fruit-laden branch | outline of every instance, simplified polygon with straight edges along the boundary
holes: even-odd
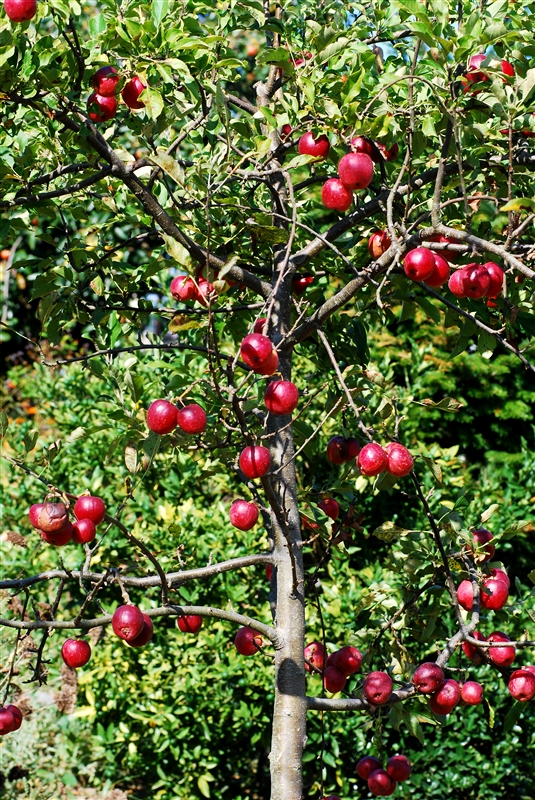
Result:
[[[469,233],[440,224],[435,228],[422,231],[423,235],[438,233],[474,246],[479,250],[491,252],[499,256],[511,266],[515,268],[520,273],[531,279],[535,279],[535,272],[524,265],[525,264],[512,254],[503,246],[498,245]]]
[[[18,196],[14,199],[0,203],[0,212],[20,206],[30,205],[30,204],[73,194],[95,184],[99,181],[110,175],[113,168],[109,166],[104,168],[97,173],[71,185],[54,190],[33,195],[26,195]]]

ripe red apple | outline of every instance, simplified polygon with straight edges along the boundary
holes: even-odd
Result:
[[[376,770],[381,768],[381,762],[376,758],[372,756],[363,756],[359,761],[356,766],[356,772],[358,776],[365,780],[368,780],[369,776]]]
[[[185,301],[196,300],[198,292],[197,287],[193,279],[186,275],[179,275],[174,278],[171,283],[170,288],[171,293],[174,299],[181,301]]]
[[[432,251],[424,247],[418,247],[408,252],[404,259],[404,271],[407,276],[413,280],[418,281],[425,281],[433,274],[435,267],[435,261]]]
[[[121,93],[122,98],[126,105],[131,109],[140,109],[145,107],[145,103],[139,99],[140,96],[146,87],[141,80],[136,74],[133,78],[126,83]]]
[[[371,793],[376,796],[388,796],[392,795],[396,787],[396,783],[385,770],[380,768],[371,773],[368,779],[368,787]]]
[[[271,581],[271,579],[273,575],[273,566],[270,564],[266,564],[265,571],[266,577],[268,581]]]
[[[382,256],[387,251],[391,245],[391,240],[388,234],[385,230],[379,230],[372,233],[368,240],[368,250],[373,259],[376,260]]]
[[[267,320],[267,318],[263,317],[261,317],[256,320],[254,324],[253,332],[256,334],[263,334],[264,330]]]
[[[141,632],[145,624],[143,614],[139,608],[133,605],[122,605],[117,608],[112,617],[112,626],[114,633],[122,639],[128,642],[136,638]]]
[[[202,305],[206,307],[209,305],[209,301],[215,298],[216,295],[214,287],[212,283],[206,280],[199,277],[197,283],[197,291],[195,299]]]
[[[178,617],[177,618],[177,627],[184,633],[197,633],[202,626],[203,622],[202,616],[194,615],[183,615]]]
[[[462,280],[465,296],[474,299],[480,299],[486,295],[490,286],[490,277],[487,271],[482,266],[475,264],[471,264],[464,267]]]
[[[372,159],[364,153],[347,153],[340,161],[338,167],[338,172],[340,179],[345,187],[350,190],[358,190],[366,188],[370,183],[373,178],[374,170],[374,165]]]
[[[330,144],[327,136],[323,134],[315,138],[312,132],[307,132],[300,137],[298,145],[298,152],[303,155],[308,155],[323,159],[327,157],[330,149]]]
[[[95,538],[96,534],[96,527],[94,522],[89,519],[81,519],[72,524],[72,540],[78,544],[84,544],[92,542]]]
[[[89,118],[94,122],[104,122],[110,120],[116,115],[117,109],[117,101],[115,96],[101,96],[94,92],[88,96],[87,105]]]
[[[105,505],[102,499],[98,497],[89,495],[81,495],[76,501],[73,508],[74,517],[78,520],[87,519],[92,521],[96,525],[100,524],[103,520],[106,512]]]
[[[484,694],[484,689],[478,682],[472,681],[467,681],[460,686],[461,701],[468,705],[477,705],[482,702]]]
[[[102,97],[113,97],[116,92],[120,77],[116,68],[110,65],[106,65],[97,70],[93,75],[91,79],[91,84],[95,90],[95,94],[99,95]]]
[[[151,619],[145,614],[143,614],[143,618],[144,622],[143,627],[140,633],[133,639],[126,640],[130,647],[142,647],[146,645],[152,639],[153,633],[153,624]]]
[[[0,735],[4,735],[13,731],[15,723],[15,718],[12,712],[5,707],[0,708]]]
[[[206,429],[207,421],[207,416],[203,408],[197,404],[190,404],[178,410],[176,419],[178,427],[183,431],[191,435],[201,433]]]
[[[260,634],[249,627],[242,627],[237,632],[234,641],[237,652],[244,656],[250,656],[255,654],[264,643]]]
[[[242,499],[237,499],[232,504],[229,513],[230,521],[233,526],[243,531],[247,531],[254,527],[258,520],[259,514],[258,508],[254,503],[250,503]]]
[[[368,674],[365,679],[363,685],[363,693],[368,702],[377,705],[384,704],[390,699],[393,689],[393,684],[392,680],[388,674],[382,671],[376,671]]]
[[[430,696],[429,701],[429,705],[432,711],[439,715],[448,715],[458,703],[461,697],[460,688],[458,682],[452,679],[447,679],[439,690]]]
[[[510,666],[514,660],[516,653],[515,647],[511,645],[512,646],[494,647],[487,648],[488,657],[491,662],[497,666],[502,667]],[[487,641],[493,643],[501,643],[510,642],[510,638],[505,633],[494,631],[487,637]]]
[[[449,262],[432,250],[435,265],[434,270],[431,274],[424,282],[429,286],[435,288],[440,287],[448,281],[450,276],[450,269]]]
[[[408,779],[412,771],[412,766],[409,760],[406,756],[397,754],[389,758],[387,763],[386,770],[389,776],[395,781],[400,782]]]
[[[23,719],[22,710],[21,712],[20,708],[12,704],[7,704],[4,708],[8,711],[13,715],[14,721],[11,732],[18,730],[21,726]]]
[[[326,208],[333,209],[343,212],[348,210],[352,204],[353,196],[352,191],[346,188],[340,179],[330,178],[325,183],[322,188],[322,202]]]
[[[69,521],[63,528],[56,532],[50,533],[43,531],[39,531],[42,539],[49,544],[56,546],[63,546],[72,540],[73,526]]]
[[[270,356],[264,365],[254,370],[256,374],[267,376],[271,376],[277,371],[279,360],[276,350],[273,350]]]
[[[445,681],[443,670],[435,662],[423,662],[416,670],[412,678],[412,682],[420,693],[425,694],[431,694],[439,690]]]
[[[359,471],[366,476],[375,476],[386,470],[388,465],[388,455],[381,446],[373,442],[363,446],[358,455],[357,464]]]
[[[305,646],[304,650],[305,666],[305,670],[308,672],[312,672],[311,667],[305,662],[308,661],[319,670],[323,671],[327,654],[326,649],[322,643],[317,641],[314,641]]]
[[[483,657],[477,647],[466,641],[462,643],[462,649],[467,658],[474,662],[477,666],[483,662]],[[486,637],[482,635],[479,631],[475,631],[470,635],[479,641],[485,642],[487,641]]]
[[[248,479],[253,479],[265,476],[269,471],[271,467],[271,456],[269,451],[266,447],[260,446],[247,446],[242,451],[239,458],[239,467]]]
[[[450,277],[448,283],[448,287],[450,290],[456,297],[461,298],[467,297],[464,287],[464,282],[465,272],[464,267],[453,272]]]
[[[495,546],[491,544],[487,544],[493,539],[492,533],[486,529],[480,528],[481,529],[474,530],[472,535],[476,545],[480,548],[484,545],[483,551],[478,554],[477,559],[479,562],[483,563],[493,558],[495,551]]]
[[[281,127],[280,136],[281,140],[283,141],[287,139],[290,135],[292,132],[292,128],[290,124],[286,123]]]
[[[490,281],[489,287],[487,291],[487,297],[494,298],[503,292],[504,271],[500,266],[493,262],[487,262],[482,265],[489,275]]]
[[[75,669],[82,667],[90,661],[91,653],[91,648],[88,642],[82,640],[68,639],[62,645],[61,653],[64,663],[68,666]]]
[[[460,584],[457,589],[457,599],[462,608],[468,611],[472,611],[473,599],[473,591],[472,582],[469,580],[463,580]]]
[[[240,351],[241,357],[245,364],[254,370],[256,370],[266,364],[272,353],[273,347],[271,340],[266,335],[254,333],[246,336],[241,343]]]
[[[398,157],[399,153],[399,146],[397,142],[393,143],[390,148],[386,148],[386,145],[379,142],[375,142],[376,146],[380,151],[385,161],[389,162],[393,161]]]
[[[4,9],[9,19],[13,22],[22,22],[30,20],[35,16],[37,8],[36,4],[36,0],[4,0]]]
[[[292,280],[292,289],[294,293],[299,296],[303,294],[306,290],[314,281],[314,276],[310,276],[301,275],[303,276],[298,276]]]
[[[329,440],[326,453],[329,461],[334,464],[339,465],[345,462],[345,459],[343,455],[343,445],[345,441],[344,437],[340,436],[334,436]]]
[[[28,514],[31,523],[34,528],[40,529],[39,522],[39,513],[44,506],[43,502],[39,504],[33,504],[30,508]]]
[[[354,674],[360,670],[362,663],[362,654],[357,648],[348,645],[343,647],[331,655],[333,658],[332,662],[346,677]]]
[[[176,406],[170,402],[164,399],[159,399],[152,402],[147,413],[147,424],[150,430],[160,435],[167,434],[173,431],[176,427],[178,410]]]
[[[337,501],[332,498],[324,498],[318,503],[318,507],[328,516],[335,521],[338,517],[340,512],[340,507]]]
[[[291,381],[277,380],[269,383],[266,389],[264,397],[265,404],[269,412],[276,416],[281,416],[291,414],[297,406],[299,398],[299,393],[297,387]]]
[[[483,582],[483,587],[490,591],[490,595],[483,591],[481,592],[480,597],[481,606],[490,610],[500,610],[505,606],[508,598],[509,592],[507,584],[502,581],[489,576]]]
[[[504,570],[498,568],[494,568],[490,570],[490,575],[494,578],[502,581],[506,584],[509,589],[510,587],[510,582],[509,578],[507,574]]]
[[[535,696],[535,676],[532,672],[525,669],[518,669],[511,674],[508,684],[508,689],[512,697],[519,702],[527,702]]]
[[[327,692],[336,693],[341,692],[346,683],[346,677],[338,668],[333,665],[330,665],[325,668],[323,675],[324,686]]]
[[[398,477],[403,477],[409,474],[412,470],[414,465],[414,461],[408,450],[402,445],[396,442],[390,442],[384,449],[388,457],[388,461],[386,469],[391,475]]]

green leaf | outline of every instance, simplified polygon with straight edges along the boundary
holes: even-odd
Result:
[[[2,439],[5,435],[8,427],[8,418],[5,412],[4,411],[0,411],[0,436]]]
[[[535,569],[528,573],[528,577],[535,585]]]
[[[502,212],[507,212],[512,211],[516,212],[524,210],[529,211],[535,211],[535,200],[528,198],[515,198],[507,203],[499,209]]]
[[[183,245],[170,236],[163,235],[167,252],[175,261],[187,270],[190,271],[192,267],[192,261],[189,253]]]
[[[397,526],[393,522],[389,521],[379,526],[374,530],[372,535],[383,541],[390,543],[411,532],[410,530]]]
[[[481,515],[481,523],[487,522],[500,507],[499,504],[493,504],[487,508]]]
[[[136,474],[139,468],[138,459],[138,452],[137,448],[133,443],[129,442],[125,448],[125,453],[124,458],[126,467],[131,474]]]
[[[156,29],[158,29],[161,22],[167,14],[169,6],[169,0],[152,0],[151,17]]]
[[[167,154],[164,152],[157,152],[156,156],[153,154],[146,156],[147,160],[148,160],[160,167],[178,184],[182,186],[184,185],[184,171],[182,167],[172,156]]]
[[[513,727],[516,723],[522,712],[523,708],[523,704],[520,702],[516,702],[511,707],[507,713],[504,722],[504,728],[503,726],[504,733],[508,733]]]
[[[24,437],[24,446],[27,453],[34,449],[39,436],[39,430],[33,429],[25,434]]]
[[[163,110],[164,104],[161,94],[155,89],[148,87],[143,90],[143,101],[150,117],[155,120],[159,117]]]
[[[530,524],[530,520],[518,520],[511,523],[506,529],[501,532],[501,539],[510,539],[514,537],[517,533],[523,530],[526,526]]]
[[[424,461],[432,473],[435,479],[440,486],[443,482],[442,471],[441,467],[431,458],[423,456]]]
[[[415,404],[438,409],[452,412],[456,412],[463,407],[463,404],[453,398],[449,397],[445,397],[437,403],[432,400],[427,398],[419,402],[414,400]]]

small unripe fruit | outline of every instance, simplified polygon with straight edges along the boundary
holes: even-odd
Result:
[[[138,607],[131,605],[122,605],[117,608],[112,617],[112,627],[115,634],[126,641],[130,641],[136,638],[141,632],[144,626],[144,619],[143,614]]]
[[[91,648],[88,642],[81,640],[68,639],[63,643],[61,652],[64,663],[68,666],[75,669],[84,666],[90,660],[91,654]]]
[[[423,247],[418,247],[408,252],[405,257],[404,262],[404,271],[407,276],[413,280],[418,281],[425,281],[433,274],[435,267],[435,261],[432,251]]]
[[[390,699],[393,689],[393,684],[392,680],[388,674],[382,671],[376,671],[368,674],[365,679],[363,685],[363,693],[368,702],[377,705],[384,704]]]
[[[308,672],[312,672],[311,667],[305,662],[308,661],[319,670],[323,670],[327,653],[323,644],[317,641],[313,641],[304,647],[305,669]]]
[[[170,402],[164,399],[160,399],[153,402],[149,407],[147,414],[147,424],[150,430],[160,435],[168,434],[176,428],[177,422],[177,415],[178,411],[176,406]]]
[[[151,619],[145,614],[143,614],[144,625],[139,635],[133,639],[127,641],[128,645],[132,647],[142,647],[146,645],[152,638],[153,634],[153,624]]]
[[[261,334],[252,333],[245,337],[241,344],[240,351],[241,357],[245,364],[254,370],[256,370],[266,364],[272,353],[273,349],[272,343],[268,337]]]
[[[362,655],[357,648],[348,645],[343,647],[339,650],[332,654],[333,658],[332,662],[346,677],[354,674],[360,670],[362,663]]]
[[[176,419],[178,427],[183,431],[191,435],[201,433],[206,429],[207,421],[207,417],[206,413],[202,407],[196,404],[190,404],[178,410]]]
[[[239,467],[248,479],[253,479],[265,476],[269,471],[271,467],[271,456],[269,450],[262,446],[248,446],[243,449],[239,458]]]
[[[414,461],[409,451],[402,445],[396,442],[390,442],[384,449],[388,456],[387,471],[392,475],[398,477],[403,477],[409,474],[412,470],[414,465]]]
[[[358,776],[365,780],[368,780],[369,776],[376,770],[381,768],[381,762],[376,758],[372,756],[363,756],[359,761],[356,766],[356,772]]]
[[[346,681],[346,677],[338,668],[333,665],[330,665],[325,668],[323,677],[324,679],[324,686],[327,691],[333,693],[338,693],[344,688]]]
[[[341,180],[335,178],[331,178],[326,181],[322,188],[322,202],[326,208],[337,210],[341,212],[347,211],[351,206],[353,198],[353,192],[343,185]]]
[[[491,647],[487,649],[488,659],[498,667],[506,667],[511,665],[514,660],[516,653],[515,647],[511,645],[500,647]],[[503,643],[510,642],[509,636],[501,632],[492,632],[487,638],[487,642],[498,642]]]
[[[299,398],[298,388],[291,381],[277,380],[269,383],[266,389],[264,399],[267,408],[270,413],[276,416],[281,416],[291,414],[297,406]]]
[[[386,770],[389,776],[395,781],[400,782],[408,779],[412,771],[412,766],[408,758],[403,755],[394,755],[388,759]]]
[[[307,132],[300,137],[298,145],[298,152],[303,155],[308,155],[323,159],[327,157],[330,149],[330,144],[327,136],[323,134],[315,138],[312,132]]]
[[[386,470],[388,465],[388,455],[382,447],[374,442],[372,442],[363,446],[358,455],[357,464],[359,471],[366,476],[375,476]]]
[[[338,172],[340,179],[346,188],[350,190],[359,190],[367,187],[373,178],[374,170],[374,165],[370,156],[364,153],[349,153],[342,157],[338,166]]]
[[[257,507],[254,503],[250,503],[243,499],[239,499],[234,501],[230,509],[229,514],[230,521],[233,526],[243,531],[247,531],[254,527],[258,520],[259,515],[259,511]]]
[[[318,503],[318,507],[328,516],[335,521],[338,517],[340,512],[340,507],[337,501],[332,498],[325,498]]]
[[[461,697],[460,688],[458,682],[452,679],[447,679],[439,690],[430,696],[429,703],[431,710],[438,715],[448,715],[458,703]]]
[[[184,615],[177,617],[177,626],[182,632],[187,633],[197,633],[202,626],[203,622],[202,616],[194,615]]]
[[[388,796],[392,795],[396,787],[396,783],[388,774],[384,769],[378,769],[371,773],[368,779],[368,787],[372,794],[376,796]]]
[[[460,686],[461,700],[468,705],[477,705],[482,702],[484,694],[484,689],[478,682],[472,681],[467,681]]]
[[[78,520],[87,519],[92,521],[96,525],[100,524],[103,520],[106,512],[105,505],[101,498],[89,495],[81,495],[76,501],[73,508],[74,517]]]
[[[263,643],[261,635],[249,627],[242,627],[237,631],[234,641],[235,646],[239,654],[246,656],[251,656],[258,652]]]
[[[430,694],[439,690],[445,681],[443,670],[435,662],[423,662],[416,670],[413,676],[412,682],[420,693],[425,694]]]

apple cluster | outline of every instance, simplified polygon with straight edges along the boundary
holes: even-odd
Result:
[[[195,281],[192,277],[185,275],[179,275],[174,277],[169,288],[174,299],[184,302],[191,301],[196,301],[204,306],[208,306],[208,298],[214,294],[214,288],[213,284],[200,274]]]
[[[494,299],[503,291],[504,271],[500,266],[493,262],[487,262],[482,265],[471,263],[455,271],[449,279],[448,286],[450,290],[456,297],[478,299],[485,297]]]
[[[190,404],[179,409],[176,405],[165,399],[159,399],[152,402],[147,412],[147,424],[150,430],[160,435],[169,434],[178,426],[182,431],[190,435],[203,433],[206,428],[207,422],[207,415],[203,408],[197,404]]]
[[[408,779],[412,771],[412,765],[406,756],[398,754],[388,758],[385,770],[383,768],[381,762],[376,758],[372,756],[365,756],[358,761],[356,768],[356,772],[359,777],[367,781],[370,792],[375,796],[388,796],[392,795],[396,788],[397,783]]]
[[[456,270],[450,275],[450,262],[454,258],[446,251],[433,251],[425,247],[419,247],[407,252],[404,261],[404,273],[413,280],[420,281],[433,288],[441,286],[447,282],[450,290],[456,297],[478,299],[485,297],[490,298],[495,298],[503,291],[504,271],[500,266],[493,262],[487,262],[482,265],[471,263]],[[379,231],[371,235],[368,245],[368,249],[374,258],[378,258],[390,245],[390,240],[385,231]],[[446,237],[437,237],[438,240],[449,241]]]
[[[117,607],[112,617],[112,629],[116,635],[132,647],[141,647],[146,645],[151,639],[153,635],[153,624],[151,619],[136,606],[128,604]]]
[[[77,544],[87,544],[93,541],[96,535],[96,526],[103,521],[106,511],[104,503],[101,498],[88,495],[81,495],[76,501],[73,508],[75,520],[74,524],[70,520],[67,506],[62,502],[46,502],[32,505],[29,511],[29,518],[31,523],[38,531],[44,541],[55,546],[63,546],[72,540]]]
[[[322,673],[324,686],[327,691],[334,693],[342,691],[345,686],[347,678],[359,671],[362,664],[362,655],[358,649],[349,645],[345,646],[328,656],[326,649],[320,641],[313,641],[304,648],[305,670],[309,672],[318,671]]]
[[[115,117],[117,110],[117,95],[122,78],[115,67],[107,64],[96,71],[90,79],[94,90],[88,98],[87,103],[89,118],[96,123],[107,121]],[[144,108],[144,102],[138,98],[146,87],[136,74],[124,84],[121,94],[124,103],[132,110]]]
[[[16,731],[21,727],[23,716],[20,708],[12,704],[8,704],[0,709],[0,735],[4,735]]]
[[[483,52],[470,57],[468,64],[468,69],[463,79],[463,91],[466,92],[470,91],[477,95],[482,89],[474,90],[474,84],[489,81],[489,77],[485,72],[480,69],[483,63],[487,60],[487,56]],[[503,58],[500,62],[500,67],[502,72],[506,77],[502,79],[505,83],[508,77],[515,77],[515,71],[513,65]]]
[[[414,461],[409,451],[400,443],[392,442],[383,447],[374,442],[370,442],[361,447],[357,439],[334,436],[329,442],[327,448],[327,458],[334,464],[338,465],[349,461],[356,457],[358,470],[365,476],[375,476],[385,471],[396,477],[404,477],[412,471]]]

